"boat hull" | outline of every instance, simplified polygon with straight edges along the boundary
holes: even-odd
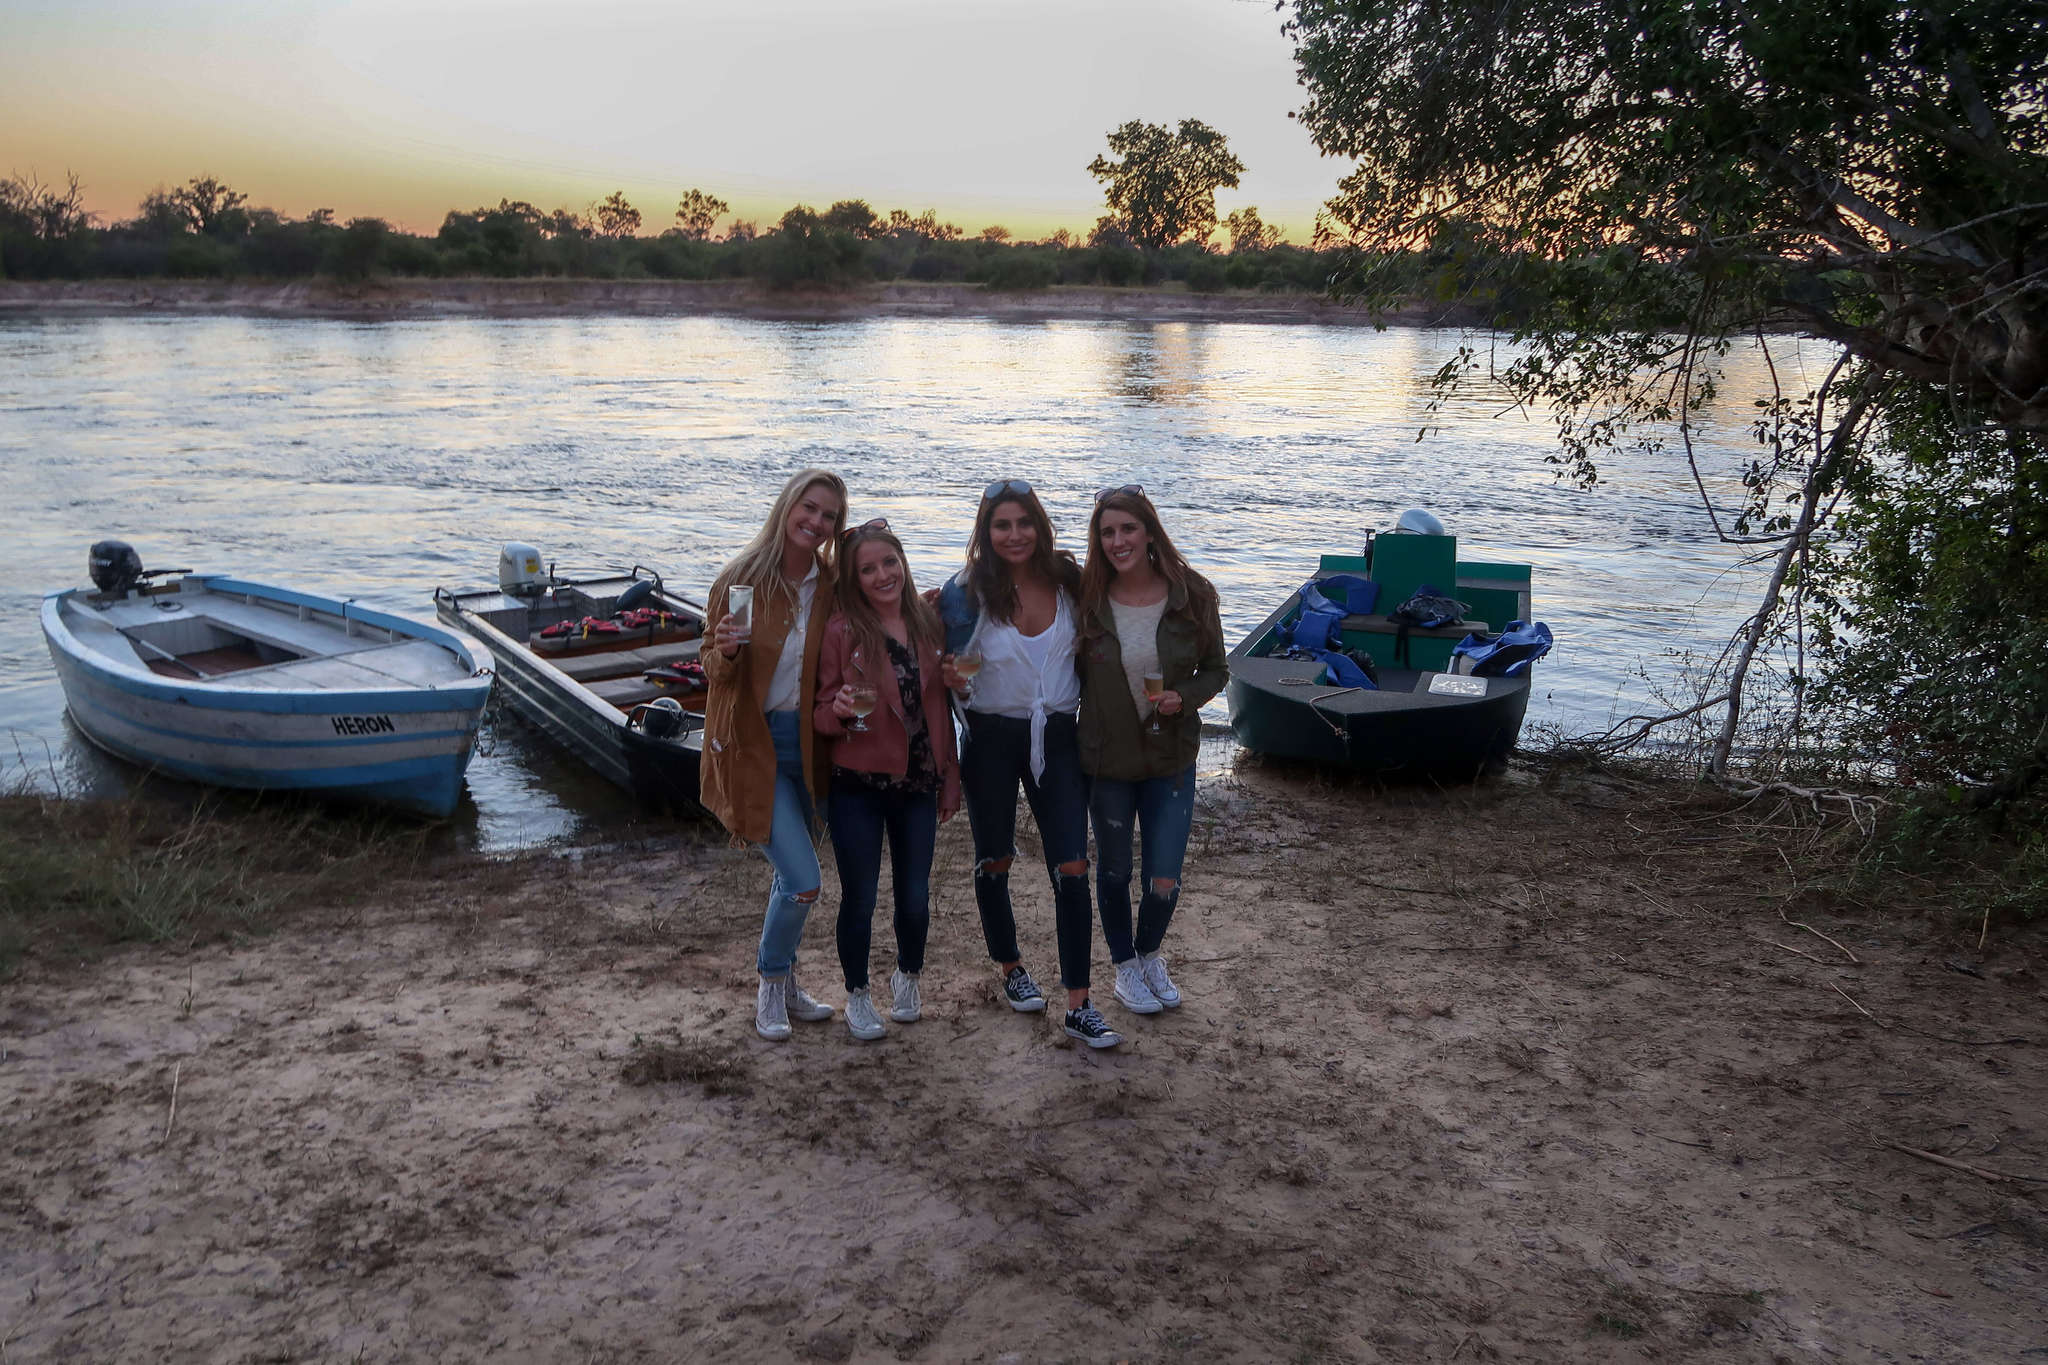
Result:
[[[1242,747],[1263,755],[1342,767],[1382,775],[1464,782],[1499,768],[1517,742],[1529,700],[1529,678],[1458,678],[1440,684],[1441,673],[1429,670],[1382,669],[1378,691],[1362,691],[1315,684],[1321,664],[1263,657],[1257,652],[1294,606],[1292,597],[1231,653],[1228,697],[1233,731]],[[1435,686],[1478,692],[1472,696],[1450,695],[1430,690]]]
[[[468,632],[492,651],[497,660],[500,694],[515,712],[591,768],[643,804],[689,814],[701,814],[701,728],[677,740],[655,739],[628,723],[626,715],[527,645],[464,604],[478,599],[503,601],[496,593],[459,594],[437,593],[437,616],[444,624]]]
[[[61,615],[60,593],[43,603],[44,633],[73,724],[95,745],[131,763],[187,780],[247,790],[288,791],[387,805],[430,817],[448,816],[457,806],[490,686],[489,655],[474,651],[478,677],[432,689],[298,690],[245,691],[216,682],[183,682],[101,659],[67,629]],[[379,627],[409,629],[441,636],[439,629],[376,613]],[[343,603],[306,598],[341,611]]]

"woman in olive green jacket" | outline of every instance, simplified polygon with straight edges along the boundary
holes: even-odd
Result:
[[[1114,995],[1131,1012],[1147,1015],[1182,1003],[1160,951],[1177,900],[1193,810],[1200,707],[1222,691],[1228,676],[1216,591],[1178,554],[1141,486],[1130,485],[1099,492],[1089,529],[1089,551],[1081,587],[1081,635],[1076,657],[1083,685],[1078,731],[1082,768],[1094,779],[1090,810],[1097,846],[1098,908],[1116,976]],[[1142,893],[1133,933],[1130,894],[1134,826],[1140,837]]]

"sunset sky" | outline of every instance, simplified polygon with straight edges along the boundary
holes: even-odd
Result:
[[[996,222],[1027,238],[1064,226],[1085,231],[1103,210],[1099,187],[1084,168],[1119,122],[1200,119],[1225,133],[1248,170],[1240,189],[1219,195],[1220,212],[1250,203],[1301,240],[1345,167],[1322,158],[1288,114],[1302,99],[1278,15],[1269,0],[843,0],[592,0],[154,0],[0,0],[0,171],[83,180],[88,206],[108,220],[128,217],[148,189],[209,173],[294,218],[320,206],[432,232],[446,211],[512,198],[578,210],[618,188],[645,214],[645,233],[668,227],[679,192],[694,185],[730,201],[738,215],[770,222],[792,203],[864,197],[878,210],[931,208],[971,233]]]

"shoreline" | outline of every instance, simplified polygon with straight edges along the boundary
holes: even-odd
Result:
[[[1019,322],[1090,320],[1427,327],[1484,325],[1469,308],[1411,304],[1376,318],[1365,309],[1310,295],[1253,293],[1195,294],[1176,289],[1059,286],[1037,291],[1005,292],[967,284],[886,283],[831,290],[775,290],[754,281],[635,281],[469,278],[382,280],[352,285],[333,281],[0,281],[0,317],[207,315],[365,320],[557,317],[588,315],[661,316],[734,316],[783,321],[847,321],[889,317],[976,317]]]

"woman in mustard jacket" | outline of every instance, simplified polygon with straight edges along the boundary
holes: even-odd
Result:
[[[788,480],[760,531],[712,584],[707,611],[709,647],[701,655],[708,682],[701,788],[701,801],[736,838],[762,850],[773,872],[758,954],[757,1033],[774,1042],[791,1036],[790,1015],[811,1022],[830,1018],[834,1011],[803,992],[794,975],[798,942],[822,881],[812,834],[816,796],[823,791],[811,721],[825,623],[834,609],[836,550],[846,502],[845,484],[835,473],[807,468]],[[731,610],[734,589],[750,589],[751,608],[737,615]]]
[[[842,576],[838,611],[828,623],[821,655],[814,720],[818,733],[829,741],[832,771],[827,813],[842,891],[835,936],[848,993],[846,1014],[849,1031],[860,1040],[880,1039],[886,1031],[869,991],[869,960],[884,840],[891,856],[897,964],[891,975],[891,1019],[908,1024],[921,1016],[920,978],[929,926],[929,884],[937,828],[959,809],[961,795],[949,690],[940,665],[943,633],[936,611],[916,593],[900,542],[879,519],[845,532],[838,555]]]

